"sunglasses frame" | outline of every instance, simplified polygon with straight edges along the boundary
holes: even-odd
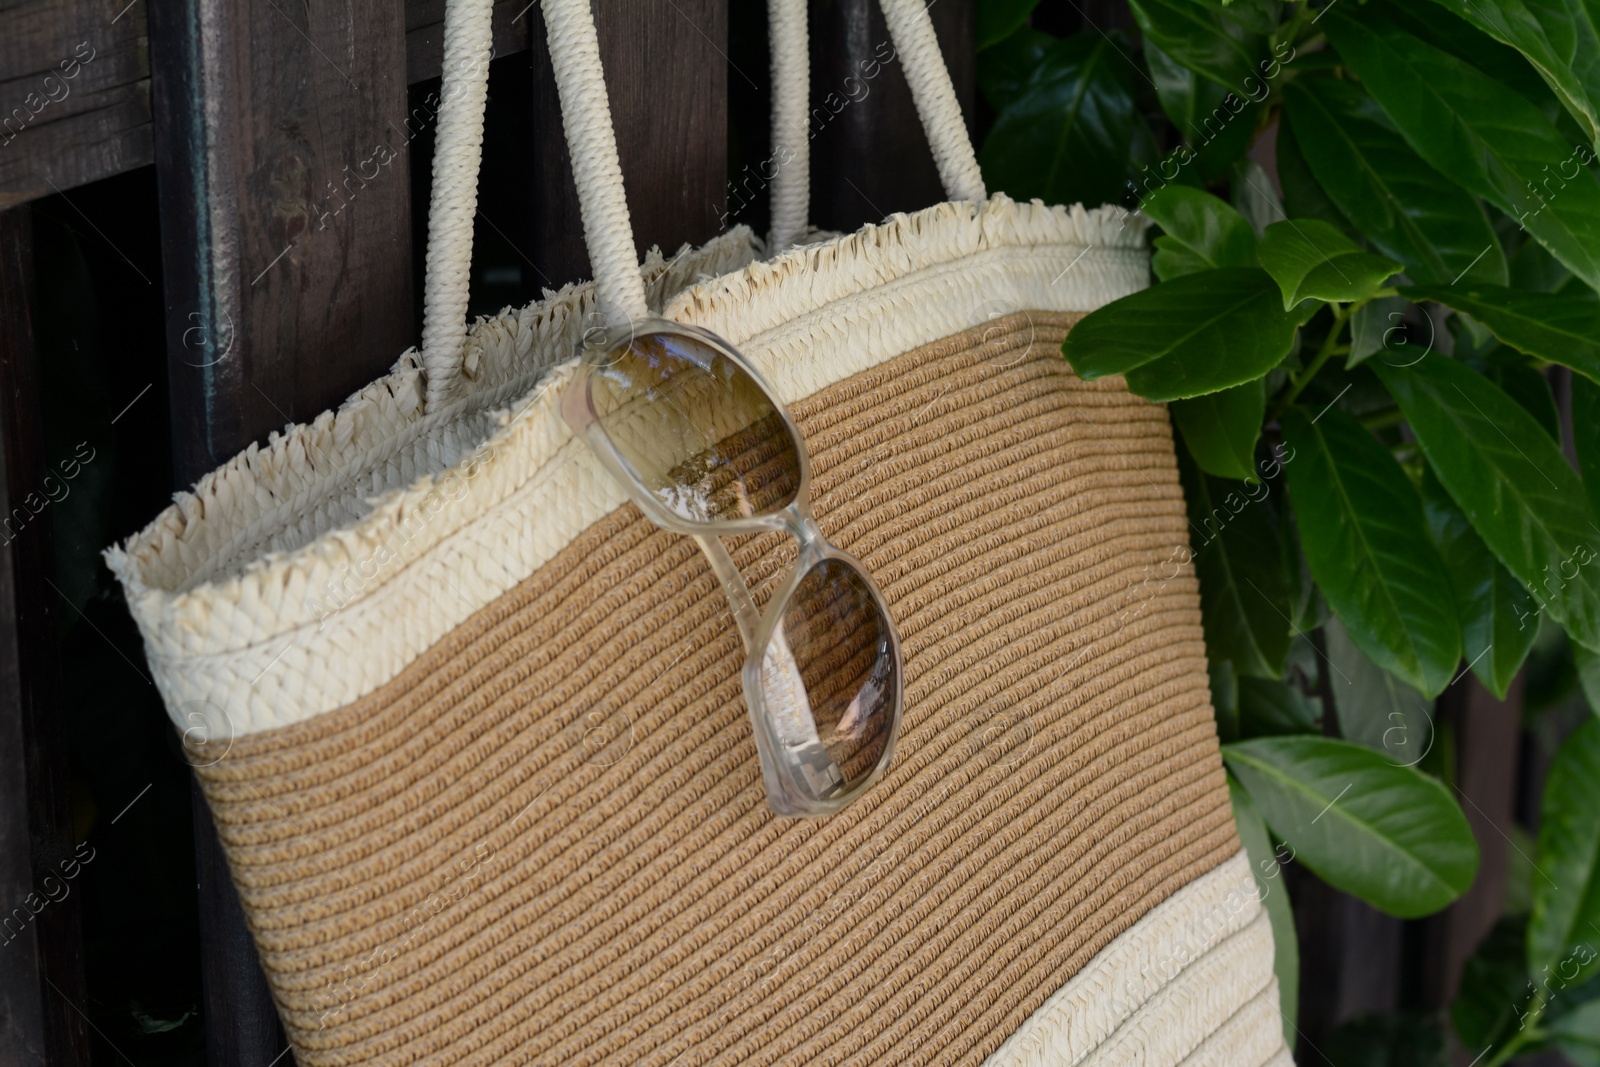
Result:
[[[819,817],[837,813],[864,794],[884,775],[892,759],[903,713],[904,665],[898,632],[882,592],[861,562],[828,541],[809,508],[810,467],[804,438],[769,383],[733,346],[705,329],[652,317],[616,327],[588,329],[580,345],[578,370],[562,396],[561,409],[566,422],[645,515],[659,527],[695,538],[719,580],[747,650],[741,677],[769,802],[776,815],[791,817]],[[701,522],[686,519],[663,504],[638,476],[610,438],[593,407],[590,386],[594,375],[612,364],[612,353],[642,335],[684,336],[715,351],[752,379],[779,415],[796,448],[800,482],[793,498],[785,507],[766,515]],[[884,623],[894,666],[891,718],[884,750],[873,769],[856,786],[824,800],[813,797],[803,783],[800,760],[789,758],[766,705],[761,673],[766,651],[800,582],[818,565],[832,559],[851,567],[869,592]],[[784,531],[800,543],[797,560],[769,598],[765,610],[759,610],[739,569],[719,538],[768,531]]]

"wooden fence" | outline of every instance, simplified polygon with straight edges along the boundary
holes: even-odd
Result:
[[[167,488],[183,486],[285,423],[312,418],[381,373],[416,339],[433,87],[440,67],[443,0],[11,0],[0,40],[0,514],[28,508],[49,475],[41,316],[62,313],[36,279],[47,250],[34,240],[40,200],[106,239],[159,208],[159,273],[128,258],[128,293],[104,298],[118,330],[165,329],[164,347],[153,337],[108,338],[128,356],[104,386],[110,418],[125,454],[136,422]],[[765,4],[753,0],[594,0],[627,188],[641,248],[703,242],[730,223],[761,218],[758,170],[766,145]],[[68,771],[72,717],[63,691],[78,686],[60,634],[89,626],[142,678],[142,658],[131,628],[109,634],[52,580],[51,516],[47,511],[0,545],[0,909],[28,897],[83,837]],[[494,67],[477,244],[512,263],[511,282],[483,280],[481,300],[525,301],[588,270],[537,1],[509,0],[496,6]],[[838,107],[828,98],[888,37],[874,0],[811,0],[814,222],[838,230],[943,199],[903,78],[889,64],[862,98]],[[128,1062],[86,999],[83,893],[48,907],[0,948],[0,1064]],[[284,1062],[285,1045],[203,802],[192,802],[206,1057],[210,1063],[259,1067]],[[1305,1031],[1313,1042],[1355,1007],[1399,1003],[1401,926],[1363,913],[1348,900],[1302,877]],[[1464,788],[1504,825],[1513,796],[1503,753],[1506,716],[1470,702],[1454,713]],[[985,121],[974,90],[974,0],[935,0],[933,12],[970,123]],[[1132,23],[1121,3],[1046,0],[1037,18],[1053,32]],[[1429,974],[1446,975],[1463,950],[1449,915],[1423,930]],[[154,169],[138,196],[111,184]],[[1486,857],[1498,856],[1503,877],[1505,845],[1486,831]],[[155,401],[134,394],[146,369]]]

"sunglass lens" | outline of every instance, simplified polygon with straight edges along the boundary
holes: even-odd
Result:
[[[818,563],[805,574],[784,609],[781,620],[765,650],[762,665],[763,696],[771,728],[790,765],[798,767],[799,784],[810,800],[826,800],[852,790],[874,772],[888,749],[899,704],[899,664],[890,626],[875,595],[859,572],[846,561],[831,559]]]
[[[600,425],[637,480],[666,507],[688,521],[711,522],[776,513],[794,500],[800,485],[800,452],[778,407],[751,375],[713,346],[689,335],[657,332],[638,335],[597,363],[590,385],[590,401]]]

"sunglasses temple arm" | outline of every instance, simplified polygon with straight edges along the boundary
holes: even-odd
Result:
[[[720,540],[713,535],[695,535],[695,539],[720,581],[747,650],[751,647],[760,622],[760,615],[745,583],[733,560]]]

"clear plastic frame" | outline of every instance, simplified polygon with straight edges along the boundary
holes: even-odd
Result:
[[[838,812],[868,790],[890,765],[902,713],[903,669],[899,639],[883,597],[861,563],[829,543],[808,509],[809,464],[801,434],[771,388],[735,348],[705,330],[653,318],[622,327],[590,331],[581,350],[581,368],[562,399],[563,416],[645,514],[660,527],[695,537],[721,584],[746,647],[742,679],[769,802],[779,816],[824,816]],[[781,530],[799,542],[798,557],[760,611],[721,537]]]

